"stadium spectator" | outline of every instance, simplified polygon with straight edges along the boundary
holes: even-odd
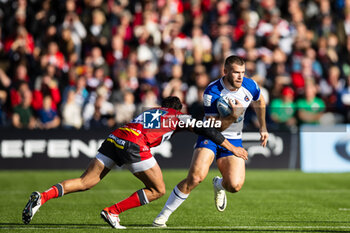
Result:
[[[300,98],[296,103],[298,120],[302,123],[310,123],[315,124],[320,123],[320,120],[323,115],[324,112],[326,107],[324,101],[320,98],[316,96],[317,94],[317,89],[316,85],[312,79],[307,79],[305,85],[305,94],[304,98]]]
[[[286,129],[296,125],[297,123],[295,116],[296,109],[295,107],[294,98],[295,94],[293,89],[292,88],[287,86],[282,89],[281,96],[280,98],[276,98],[271,101],[270,108],[271,119],[277,124],[278,128],[281,128]]]
[[[88,27],[87,39],[88,43],[87,44],[94,46],[100,46],[104,48],[106,48],[110,40],[110,32],[111,30],[109,24],[105,23],[106,21],[106,17],[105,13],[101,10],[97,8],[93,10],[91,14],[92,20],[91,24]],[[85,48],[89,50],[89,47]]]
[[[43,106],[43,102],[44,96],[48,95],[51,96],[52,100],[52,108],[57,111],[57,108],[61,100],[61,95],[60,90],[59,90],[57,81],[51,76],[48,74],[44,74],[36,88],[33,92],[33,97],[35,100],[32,105],[35,110],[40,110]]]
[[[82,44],[82,40],[86,38],[87,34],[86,28],[85,27],[80,20],[78,15],[71,9],[67,8],[68,12],[66,14],[63,22],[61,26],[61,30],[68,30],[70,33],[71,41],[73,42],[74,46],[74,53],[78,55],[78,60],[81,61]],[[71,0],[66,2],[68,3],[71,2],[75,2]],[[67,31],[66,34],[68,33]]]
[[[89,92],[87,91],[87,87],[86,80],[84,76],[81,76],[77,78],[76,84],[73,88],[75,92],[75,101],[80,107],[84,107],[87,102],[88,102]]]
[[[77,95],[75,90],[73,89],[69,89],[67,95],[66,100],[63,105],[62,110],[62,124],[63,128],[68,129],[79,129],[81,128],[83,124],[82,111],[82,106],[77,103],[76,98],[77,100]]]
[[[11,78],[10,94],[10,103],[11,107],[14,107],[20,104],[23,94],[24,90],[30,90],[30,86],[29,84],[30,82],[29,77],[27,74],[27,67],[23,64],[19,64],[15,69],[15,76]]]
[[[110,96],[113,86],[113,82],[109,76],[105,74],[103,67],[98,67],[94,69],[93,76],[92,78],[88,79],[87,84],[89,89],[90,88],[92,90],[96,90],[101,87],[103,87],[106,89],[108,97]]]
[[[33,37],[40,37],[43,29],[47,29],[50,25],[56,24],[59,16],[55,10],[52,2],[48,0],[44,0],[41,5],[41,9],[40,9],[36,12],[35,13],[31,27],[31,30],[35,33]]]
[[[54,129],[59,127],[60,123],[60,119],[58,115],[56,110],[52,108],[52,99],[50,95],[47,95],[43,97],[43,107],[37,112],[38,118],[38,128],[43,129]]]
[[[320,95],[326,105],[326,108],[327,112],[331,112],[335,113],[343,111],[342,110],[337,108],[338,102],[338,95],[339,91],[343,89],[345,85],[345,80],[341,79],[341,72],[338,66],[334,65],[329,68],[327,76],[327,78],[320,81]]]
[[[232,43],[231,39],[227,36],[221,36],[217,38],[217,39],[214,43],[213,48],[213,52],[214,56],[217,61],[221,61],[223,58],[224,57],[234,53],[233,49],[232,48]]]
[[[115,106],[115,118],[117,125],[121,125],[131,121],[133,118],[136,110],[135,103],[135,98],[132,92],[128,91],[125,91],[123,97],[123,101],[120,103],[116,103]]]
[[[124,11],[120,12],[119,20],[119,25],[115,24],[113,26],[112,30],[113,34],[119,35],[122,37],[123,41],[130,42],[133,40],[133,30],[132,19],[133,17],[131,13],[127,10],[122,10]]]
[[[84,107],[83,112],[84,127],[87,128],[93,128],[105,126],[109,127],[113,127],[115,123],[114,118],[114,107],[112,103],[107,100],[108,98],[108,89],[102,86],[98,88],[96,92],[97,96],[95,101],[90,100],[90,102]]]
[[[129,64],[128,65],[124,75],[120,74],[118,77],[118,83],[121,91],[125,90],[129,90],[134,91],[139,87],[138,72],[138,66],[135,64],[131,64],[133,63]]]
[[[40,36],[37,37],[35,41],[37,45],[35,48],[35,55],[38,59],[42,60],[44,60],[40,62],[45,64],[39,64],[42,66],[46,66],[49,61],[43,56],[47,51],[48,46],[50,42],[54,41],[58,41],[59,36],[58,27],[57,28],[54,24],[50,24],[47,28],[43,28],[40,32]]]
[[[192,30],[192,36],[193,56],[194,62],[195,64],[210,63],[212,59],[211,51],[212,47],[212,43],[209,37],[205,34],[203,32],[200,26],[195,26]]]
[[[346,46],[347,40],[347,38],[350,34],[350,10],[349,8],[345,8],[344,11],[345,16],[343,17],[345,18],[344,21],[338,21],[336,27],[336,34],[338,37],[339,41],[342,45]]]
[[[34,41],[32,35],[28,32],[24,26],[18,26],[17,29],[15,36],[6,40],[4,47],[6,53],[7,51],[10,55],[13,54],[18,53],[25,54],[32,54],[34,50]]]
[[[144,99],[144,95],[149,92],[150,89],[154,94],[155,94],[157,99],[160,94],[159,92],[160,92],[157,80],[156,79],[157,65],[151,62],[147,62],[143,64],[139,74],[139,83],[138,96],[137,96],[141,101]]]
[[[117,35],[112,36],[111,49],[106,52],[106,62],[107,62],[109,66],[117,66],[118,62],[120,62],[127,57],[129,52],[129,48],[125,43],[125,42],[122,37],[123,36]]]
[[[152,108],[154,106],[159,106],[158,101],[157,95],[153,89],[148,85],[146,85],[144,91],[143,89],[143,94],[141,100],[142,101],[138,104],[136,114],[139,114],[146,109]]]
[[[32,129],[36,128],[36,120],[34,116],[33,110],[31,106],[32,100],[32,93],[29,89],[25,89],[21,94],[21,100],[19,104],[13,108],[12,120],[12,124],[15,128],[24,129]]]
[[[260,89],[262,95],[263,95],[266,105],[269,105],[270,103],[270,94],[267,88],[265,88],[265,84],[266,80],[265,78],[257,74],[254,75],[250,77],[250,78],[254,80],[258,85]]]
[[[186,92],[188,87],[187,86],[181,79],[183,75],[182,72],[182,66],[178,64],[179,65],[176,65],[172,66],[172,74],[171,78],[169,82],[164,83],[164,89],[163,87],[162,97],[164,98],[168,96],[172,96],[174,92]]]
[[[61,31],[59,43],[59,47],[62,52],[64,56],[66,61],[68,61],[71,56],[75,51],[75,46],[72,38],[71,31],[68,29],[62,29]]]
[[[11,107],[14,108],[14,107],[19,105],[22,101],[22,98],[24,91],[30,91],[29,84],[23,81],[21,82],[20,82],[14,87],[10,89],[10,99]]]
[[[53,65],[57,68],[61,70],[66,69],[66,62],[63,54],[59,49],[59,47],[56,41],[50,41],[47,48],[47,52],[43,55],[43,59],[45,59],[48,63]]]
[[[10,93],[11,91],[11,102],[12,106],[16,106],[19,103],[18,99],[20,98],[17,93],[16,90],[22,83],[25,83],[29,85],[31,80],[30,79],[28,75],[28,70],[25,64],[21,63],[15,69],[15,75],[12,77],[10,77],[11,84],[10,89],[11,87]],[[4,72],[2,75],[6,75]]]
[[[194,85],[191,85],[188,89],[186,95],[186,102],[188,105],[192,105],[195,102],[199,100],[197,98],[202,99],[202,97],[199,98],[198,92],[199,94],[199,92],[203,93],[204,89],[206,88],[210,81],[208,74],[207,74],[204,66],[196,66],[194,72]],[[200,102],[202,102],[203,101],[198,101]]]
[[[105,75],[109,75],[109,68],[103,56],[101,48],[95,46],[91,49],[91,53],[90,54],[86,59],[85,63],[90,65],[91,66],[96,69],[98,68],[102,68],[104,72]]]

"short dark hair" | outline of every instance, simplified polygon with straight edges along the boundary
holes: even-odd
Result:
[[[240,65],[240,66],[245,64],[245,63],[244,59],[238,56],[232,55],[228,57],[225,60],[224,66],[227,67],[228,65],[235,64]]]
[[[172,108],[176,110],[181,110],[182,108],[182,104],[179,98],[175,96],[171,96],[164,98],[161,103],[161,106],[167,108]]]

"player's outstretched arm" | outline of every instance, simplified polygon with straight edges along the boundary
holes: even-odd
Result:
[[[260,97],[257,101],[253,102],[252,103],[253,108],[255,112],[256,112],[260,127],[259,132],[260,130],[261,139],[260,137],[261,145],[264,147],[266,147],[269,135],[267,130],[265,116],[266,118],[266,104],[263,96],[261,94]]]
[[[188,129],[198,134],[204,136],[211,140],[215,143],[226,148],[227,150],[231,151],[234,155],[243,159],[246,160],[248,159],[248,154],[246,150],[240,147],[236,147],[231,144],[217,129],[213,128],[202,128],[192,127]]]
[[[232,152],[235,156],[241,158],[245,160],[248,160],[248,153],[244,148],[240,147],[236,147],[231,144],[226,138],[225,140],[220,146],[224,147],[228,150]]]

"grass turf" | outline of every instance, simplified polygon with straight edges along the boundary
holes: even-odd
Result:
[[[129,210],[121,214],[121,223],[129,228],[122,232],[271,232],[350,232],[350,173],[336,174],[306,174],[299,171],[269,170],[247,170],[245,186],[238,194],[228,194],[228,205],[226,211],[221,213],[215,210],[211,181],[212,177],[220,173],[216,170],[212,170],[204,182],[200,184],[178,210],[172,215],[167,224],[168,229],[159,229],[151,228],[151,224],[154,218],[162,208],[173,187],[186,175],[187,171],[181,170],[163,170],[164,178],[167,188],[167,194],[160,199],[145,206]],[[99,214],[102,209],[125,198],[138,189],[143,187],[141,183],[127,171],[112,171],[94,188],[86,192],[72,194],[47,202],[40,210],[29,225],[23,225],[21,218],[21,213],[31,192],[35,190],[42,191],[62,180],[80,176],[81,171],[0,171],[0,232],[111,232],[111,228],[100,218]]]

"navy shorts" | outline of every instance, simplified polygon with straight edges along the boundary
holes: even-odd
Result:
[[[233,153],[225,148],[202,136],[199,136],[196,143],[195,148],[207,148],[213,151],[216,156],[216,159],[218,159],[222,157],[231,156],[233,156]],[[243,147],[242,144],[242,139],[227,139],[231,144],[237,147]]]
[[[122,139],[118,138],[112,134],[111,133],[108,137],[102,144],[98,151],[99,152],[104,155],[111,159],[119,166],[126,164],[136,163],[150,158],[153,157],[149,150],[145,151],[141,151],[139,145],[135,143]]]

